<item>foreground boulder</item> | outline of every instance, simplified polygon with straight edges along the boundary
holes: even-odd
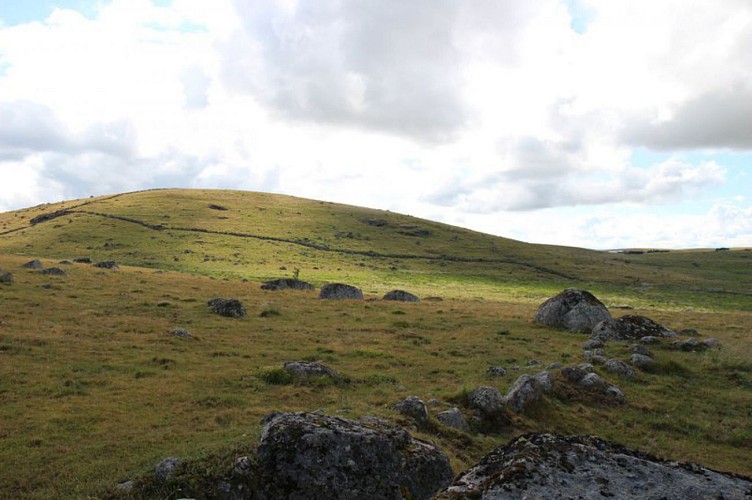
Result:
[[[604,304],[588,291],[574,289],[567,289],[540,305],[534,317],[535,322],[549,326],[577,332],[589,331],[600,322],[611,318],[610,314]]]
[[[365,418],[357,421],[311,413],[277,413],[266,417],[258,452],[258,469],[261,498],[394,499],[427,499],[451,482],[453,475],[447,456],[441,451],[428,443],[412,438],[405,430],[389,426],[376,418]]]
[[[301,280],[290,278],[280,279],[268,281],[261,285],[261,289],[276,291],[289,289],[294,290],[313,290],[314,286],[311,284]]]
[[[222,316],[238,318],[246,316],[246,311],[242,303],[236,299],[214,298],[207,303],[211,311]]]
[[[363,294],[361,290],[353,286],[339,283],[331,283],[323,286],[320,291],[319,298],[324,299],[352,299],[363,300]]]
[[[401,290],[394,290],[389,292],[384,295],[383,300],[390,301],[413,302],[419,302],[420,300],[417,296],[408,292]]]
[[[752,493],[752,479],[713,471],[697,465],[665,461],[592,436],[563,436],[541,433],[535,433],[522,436],[495,450],[482,459],[480,463],[459,475],[448,488],[438,495],[438,499],[479,498],[487,500],[521,498],[604,498],[631,499],[748,498]]]
[[[627,315],[619,318],[605,320],[594,327],[591,334],[591,338],[603,341],[612,340],[639,340],[645,337],[675,337],[676,333],[649,318],[635,315]]]

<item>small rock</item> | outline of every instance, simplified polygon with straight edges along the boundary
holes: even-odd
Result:
[[[284,362],[283,369],[295,377],[325,377],[340,378],[341,374],[335,370],[326,366],[319,362],[299,361]]]
[[[30,269],[41,269],[44,267],[43,266],[40,260],[36,259],[33,260],[25,263],[22,267]]]
[[[634,315],[627,315],[619,318],[606,320],[599,323],[592,329],[591,338],[604,341],[609,340],[634,340],[642,338],[646,336],[667,337],[675,337],[676,333],[665,327],[646,317]]]
[[[12,273],[2,273],[4,274],[0,274],[0,283],[11,283],[14,281]]]
[[[652,352],[650,350],[646,345],[640,344],[633,344],[629,347],[633,353],[638,354],[652,358],[653,356]]]
[[[427,426],[429,419],[429,415],[425,403],[416,396],[410,396],[395,405],[395,409],[401,414],[411,418],[416,422],[419,427],[424,428]]]
[[[708,344],[707,346],[704,342],[700,342],[696,337],[691,337],[682,341],[676,341],[671,344],[673,348],[688,352],[701,351],[708,349]]]
[[[594,372],[594,367],[592,364],[588,363],[583,363],[579,365],[578,364],[578,368],[586,372],[586,373],[590,373]]]
[[[207,303],[211,311],[222,316],[238,318],[246,316],[246,310],[240,301],[236,299],[214,298]]]
[[[595,373],[587,373],[577,384],[583,387],[600,388],[606,389],[607,385],[603,379],[599,375]]]
[[[261,289],[274,291],[290,289],[293,290],[313,290],[314,286],[311,284],[301,280],[289,278],[285,279],[280,279],[268,281],[261,285]]]
[[[125,493],[133,490],[135,484],[133,480],[127,480],[116,485],[115,488],[117,491]]]
[[[92,260],[90,258],[86,257],[82,258],[74,258],[73,261],[75,263],[80,263],[91,264],[92,262]]]
[[[471,430],[469,425],[463,414],[458,408],[455,407],[448,410],[436,414],[436,419],[446,426],[460,430],[468,433]]]
[[[241,456],[236,458],[234,465],[233,471],[240,476],[251,476],[253,469],[252,463],[248,456]]]
[[[549,372],[542,372],[534,376],[523,374],[517,379],[504,398],[505,404],[517,413],[524,411],[525,407],[534,402],[539,400],[543,393],[550,392],[552,388],[552,379]]]
[[[167,457],[158,463],[153,471],[158,482],[162,483],[166,482],[174,477],[178,470],[183,464],[181,460],[175,457]]]
[[[353,286],[339,283],[330,283],[322,287],[319,296],[320,299],[348,299],[363,300],[363,294],[361,290]]]
[[[560,363],[557,362],[553,363],[552,363],[547,366],[547,370],[557,370],[562,368],[564,366]]]
[[[179,329],[174,329],[170,331],[170,334],[181,338],[191,338],[192,336],[191,332],[186,329],[185,329],[177,328]]]
[[[118,264],[114,261],[103,261],[92,265],[94,266],[94,267],[113,270],[118,270],[119,268]]]
[[[607,360],[603,367],[608,371],[625,377],[632,378],[636,376],[636,371],[628,365],[622,361],[614,358]]]
[[[615,399],[618,401],[623,402],[627,399],[626,398],[624,394],[618,387],[614,386],[609,386],[606,390],[606,395]]]
[[[562,375],[569,381],[573,383],[579,383],[588,373],[588,372],[578,367],[568,367],[561,370]]]
[[[636,353],[631,356],[630,361],[631,364],[640,369],[646,371],[650,370],[655,364],[655,361],[651,357],[638,353]]]
[[[503,367],[499,366],[490,366],[486,371],[487,376],[492,377],[500,377],[505,375],[506,371]]]
[[[65,276],[67,273],[63,270],[59,268],[56,267],[45,269],[38,271],[39,274],[47,275],[60,276]]]
[[[717,339],[713,338],[709,338],[702,341],[702,343],[709,348],[716,348],[720,347],[720,341]]]
[[[661,343],[661,338],[656,336],[644,336],[639,339],[639,342],[642,344],[648,345]]]
[[[500,392],[495,387],[485,386],[480,386],[471,392],[468,397],[468,402],[470,406],[479,410],[484,416],[492,416],[500,413],[504,404],[504,399]]]
[[[699,332],[695,329],[689,328],[685,329],[682,329],[676,332],[678,336],[686,336],[695,337],[699,336]]]
[[[62,260],[58,262],[61,265],[72,265],[72,262],[67,260]]]
[[[392,301],[413,302],[419,302],[420,300],[417,296],[408,292],[401,290],[394,290],[389,292],[384,295],[382,300]]]
[[[590,339],[582,344],[582,349],[585,350],[593,350],[598,348],[602,348],[604,347],[604,343],[602,340],[598,339]]]

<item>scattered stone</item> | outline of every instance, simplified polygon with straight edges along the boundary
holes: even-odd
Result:
[[[251,461],[248,456],[241,456],[236,458],[233,469],[234,473],[240,476],[248,477],[252,475],[253,471],[253,465]]]
[[[119,268],[118,264],[114,261],[103,261],[92,265],[94,265],[94,267],[113,270],[118,270]]]
[[[92,260],[90,258],[86,257],[82,258],[74,258],[73,261],[75,263],[80,263],[91,264],[92,262]]]
[[[227,211],[228,209],[228,208],[218,204],[209,204],[209,208],[213,210],[223,211]]]
[[[492,377],[500,377],[505,375],[506,371],[503,367],[499,366],[490,366],[486,371],[487,376]]]
[[[661,343],[662,339],[660,337],[652,336],[644,336],[639,339],[639,342],[642,344],[648,345]]]
[[[706,345],[709,348],[716,348],[720,347],[720,341],[717,339],[713,338],[709,338],[702,341],[702,343]]]
[[[560,370],[565,379],[578,385],[581,381],[589,372],[582,368],[578,367],[567,367]]]
[[[591,373],[594,372],[594,367],[592,364],[588,363],[583,363],[577,366],[579,368],[587,373]]]
[[[469,425],[463,414],[458,408],[455,407],[436,414],[436,419],[446,426],[460,430],[468,433],[471,430]]]
[[[623,403],[626,399],[624,394],[618,387],[614,386],[608,386],[606,390],[606,396],[607,396],[615,400]]]
[[[588,291],[573,289],[567,289],[540,305],[534,317],[535,322],[554,327],[564,328],[571,331],[590,331],[597,323],[611,318],[610,314],[604,304]]]
[[[186,329],[185,329],[177,328],[179,329],[174,329],[170,331],[170,334],[178,337],[187,339],[188,338],[192,338],[192,336],[191,332]]]
[[[608,385],[597,373],[592,372],[590,373],[586,373],[583,378],[579,380],[578,385],[585,387],[589,387],[603,390],[607,389]]]
[[[158,482],[162,483],[166,482],[174,477],[179,469],[183,464],[181,460],[175,457],[167,457],[161,461],[155,466],[154,473]]]
[[[260,494],[261,498],[325,498],[334,500],[360,498],[397,500],[402,498],[427,499],[449,483],[454,476],[447,456],[435,446],[411,437],[405,430],[389,426],[381,420],[371,417],[357,421],[311,413],[276,413],[265,418],[258,453]]]
[[[557,370],[562,368],[564,366],[560,363],[556,362],[548,365],[547,368],[549,370]]]
[[[58,262],[61,265],[72,265],[72,262],[68,260],[62,260]]]
[[[648,371],[655,366],[655,361],[650,357],[646,355],[638,353],[634,353],[630,359],[630,363],[636,367],[644,371]]]
[[[698,465],[662,460],[642,452],[591,436],[563,436],[544,433],[535,433],[522,436],[494,450],[475,466],[462,473],[435,498],[442,500],[461,498],[482,498],[488,500],[497,500],[509,498],[597,498],[608,497],[620,499],[645,498],[657,499],[716,498],[746,498],[752,494],[752,479],[730,474],[716,472]]]
[[[499,390],[494,387],[488,386],[479,386],[468,395],[468,402],[472,408],[478,409],[482,416],[494,416],[500,414],[504,405],[504,398],[499,391]]]
[[[536,359],[533,359],[528,362],[527,366],[531,367],[540,365],[540,361]]]
[[[294,377],[303,378],[310,378],[325,377],[340,378],[343,376],[334,369],[330,368],[319,362],[305,361],[289,361],[291,362],[284,362],[283,369]]]
[[[633,315],[629,315],[618,318],[602,321],[593,328],[591,338],[603,340],[635,340],[640,339],[646,336],[663,337],[675,337],[676,333],[646,317]]]
[[[339,283],[331,283],[323,286],[320,291],[319,298],[324,299],[352,299],[363,300],[363,294],[361,290],[353,286]]]
[[[686,336],[695,337],[699,336],[699,332],[695,329],[682,329],[678,331],[677,330],[677,335],[682,336]]]
[[[708,339],[701,341],[694,337],[691,337],[682,341],[676,341],[671,344],[672,348],[687,352],[702,351],[720,346],[720,342],[716,339]]]
[[[129,480],[116,484],[115,488],[118,492],[123,493],[127,493],[132,491],[134,487],[135,484],[133,480]]]
[[[650,350],[646,345],[642,344],[633,344],[629,347],[633,353],[638,354],[652,358],[653,356],[652,352]]]
[[[36,259],[33,260],[25,263],[22,267],[30,269],[41,269],[44,267],[43,266],[40,260]]]
[[[582,349],[585,350],[592,350],[605,347],[604,346],[604,342],[602,340],[598,339],[589,339],[589,340],[583,343],[582,345]]]
[[[603,365],[606,370],[612,373],[630,378],[633,378],[637,375],[634,369],[622,361],[614,358],[610,359]]]
[[[236,299],[214,298],[207,303],[211,311],[222,316],[238,318],[246,316],[246,310],[240,301]]]
[[[289,289],[296,290],[313,290],[314,286],[311,284],[301,280],[290,278],[285,279],[279,279],[265,282],[261,285],[261,289],[266,290],[271,290],[276,291]]]
[[[601,349],[597,349],[594,351],[583,351],[583,356],[584,360],[588,363],[602,365],[606,363],[607,359],[602,353],[598,353],[604,351]]]
[[[440,302],[444,300],[442,297],[436,296],[428,296],[430,297],[426,297],[422,300],[425,301]]]
[[[408,292],[401,290],[394,290],[385,294],[382,300],[392,301],[413,302],[419,302],[420,300],[418,297]]]
[[[0,283],[12,283],[14,280],[12,273],[7,272],[9,273],[4,273],[0,274]]]
[[[67,273],[63,270],[59,268],[56,267],[45,269],[38,271],[39,274],[48,275],[61,276],[65,276]]]
[[[520,413],[530,404],[540,400],[543,394],[552,391],[552,380],[550,372],[542,372],[534,376],[526,374],[521,375],[515,382],[510,389],[504,399],[505,404],[514,411]]]
[[[424,402],[416,396],[410,396],[395,405],[395,409],[401,414],[411,418],[416,422],[419,428],[423,428],[427,427],[429,420],[429,416],[427,408]]]

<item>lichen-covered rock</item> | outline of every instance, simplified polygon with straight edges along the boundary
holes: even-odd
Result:
[[[486,371],[486,375],[490,377],[500,377],[505,375],[506,371],[503,367],[499,366],[490,366]]]
[[[648,345],[657,344],[661,343],[662,339],[659,337],[647,335],[639,339],[640,344]]]
[[[383,300],[391,301],[414,302],[419,302],[420,300],[417,296],[411,293],[401,290],[394,290],[389,292],[384,295]]]
[[[181,460],[175,457],[167,457],[161,461],[155,466],[154,473],[158,482],[165,482],[174,477],[176,473],[183,464]]]
[[[642,344],[633,344],[629,347],[633,353],[638,354],[652,358],[653,356],[652,352],[650,350],[646,345]]]
[[[353,286],[340,283],[331,283],[323,286],[320,291],[319,298],[324,299],[348,299],[363,300],[363,292],[358,288]]]
[[[261,497],[298,499],[325,498],[334,500],[359,498],[396,500],[405,498],[426,499],[450,483],[453,475],[447,456],[440,450],[428,443],[412,438],[405,430],[389,426],[375,417],[357,421],[311,413],[276,413],[265,418],[258,453],[258,471]]]
[[[643,354],[635,353],[630,358],[630,363],[636,367],[644,371],[648,371],[654,367],[655,361],[650,357]]]
[[[419,427],[425,428],[428,424],[429,416],[427,408],[424,402],[416,396],[410,396],[395,405],[395,409],[401,414],[413,419]]]
[[[634,369],[622,361],[614,358],[608,360],[603,366],[606,370],[612,373],[622,376],[630,378],[634,378],[636,375]]]
[[[551,391],[553,386],[552,378],[549,372],[542,372],[534,376],[526,374],[521,375],[515,382],[509,390],[504,399],[505,404],[514,411],[520,413],[530,404],[540,400],[543,394]]]
[[[319,362],[307,361],[291,361],[289,362],[284,362],[283,369],[294,377],[301,378],[311,378],[322,377],[341,378],[342,376],[339,372]]]
[[[480,386],[473,390],[468,396],[468,402],[472,408],[479,410],[482,415],[489,416],[500,413],[504,405],[504,398],[499,391],[499,390],[494,387],[488,386]]]
[[[612,318],[604,304],[588,291],[573,289],[567,289],[540,305],[534,317],[534,322],[546,325],[578,332],[583,331],[590,331],[597,323]]]
[[[671,344],[672,348],[687,352],[702,351],[712,348],[719,347],[720,343],[717,339],[708,339],[701,341],[694,337],[689,338],[681,341],[676,341]]]
[[[593,350],[597,349],[602,348],[604,347],[604,343],[602,340],[598,339],[589,339],[589,340],[583,343],[582,345],[582,349],[585,350]]]
[[[611,340],[636,340],[641,339],[647,336],[658,337],[675,337],[676,333],[646,317],[634,315],[627,315],[619,318],[606,320],[596,325],[591,332],[591,338],[604,341]]]
[[[301,280],[290,278],[285,279],[278,279],[265,282],[261,285],[261,289],[275,291],[291,289],[292,290],[302,290],[306,291],[315,289],[313,285]]]
[[[749,498],[752,493],[752,479],[710,470],[698,465],[667,461],[591,436],[563,436],[541,433],[523,435],[504,446],[498,448],[482,459],[479,464],[460,474],[449,487],[442,491],[436,498],[444,500],[462,498],[481,498],[485,500],[536,498],[587,498],[644,499]]]
[[[238,318],[246,316],[246,311],[242,303],[236,299],[214,298],[207,303],[211,311],[222,316]]]
[[[189,330],[180,328],[177,328],[170,331],[170,334],[177,337],[186,339],[191,338],[192,338],[192,334]]]
[[[436,419],[446,426],[451,427],[466,432],[470,432],[470,427],[462,412],[457,408],[455,407],[436,414]]]

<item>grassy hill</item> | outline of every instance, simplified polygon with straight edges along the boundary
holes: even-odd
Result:
[[[722,349],[700,353],[655,349],[659,370],[631,380],[601,373],[625,392],[629,403],[618,408],[554,394],[492,436],[445,432],[418,434],[447,450],[456,473],[508,438],[533,430],[594,434],[663,456],[751,475],[752,350],[748,328],[752,321],[752,253],[744,250],[621,254],[522,243],[393,213],[277,195],[227,191],[158,190],[50,204],[0,215],[0,273],[13,272],[14,282],[0,285],[0,464],[0,498],[95,497],[117,482],[146,472],[168,454],[195,461],[254,449],[262,416],[274,410],[317,410],[348,417],[374,415],[404,423],[391,406],[408,395],[437,401],[432,413],[455,405],[466,391],[480,385],[494,385],[504,392],[521,373],[532,373],[551,363],[575,364],[582,361],[581,343],[588,337],[536,326],[530,320],[539,302],[567,287],[587,288],[615,309],[625,305],[674,329],[693,328],[722,342]],[[444,299],[407,304],[378,301],[321,301],[314,292],[272,292],[259,289],[260,281],[294,274],[317,285],[336,280],[360,286],[370,300],[396,287]],[[346,384],[279,384],[273,377],[283,362],[295,359],[319,360],[350,377]],[[211,314],[205,303],[213,297],[238,297],[249,311],[246,318],[230,319]],[[118,271],[58,262],[82,257],[119,262]],[[64,276],[45,275],[21,266],[33,257],[67,272]],[[521,367],[500,378],[487,378],[487,366]],[[608,356],[627,357],[627,345],[608,345]],[[190,340],[171,336],[172,328],[188,328],[194,335]]]

